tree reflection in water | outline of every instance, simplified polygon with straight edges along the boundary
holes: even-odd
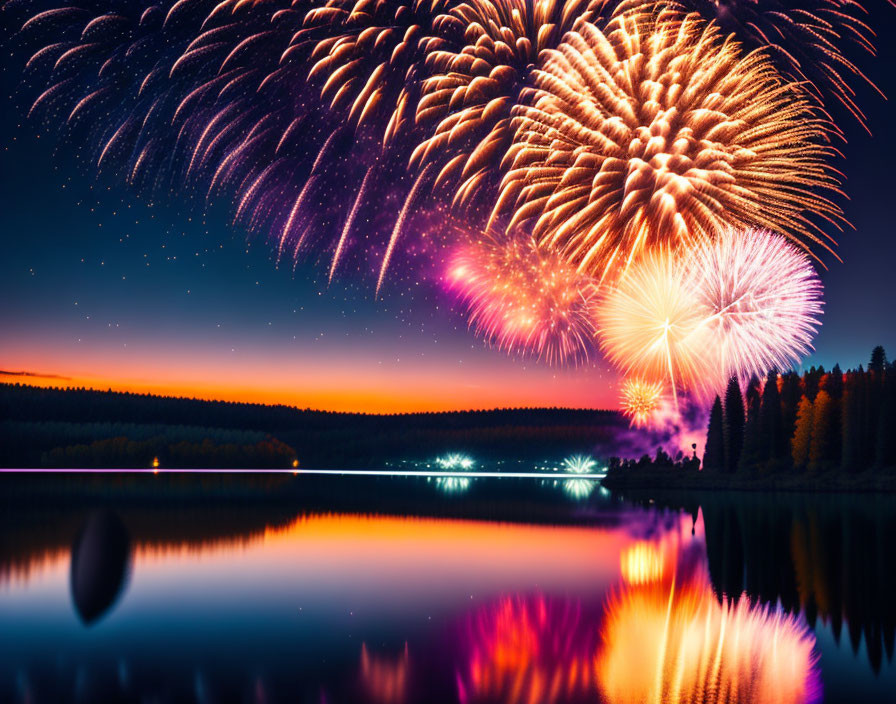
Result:
[[[130,564],[130,539],[126,528],[118,515],[110,511],[96,511],[90,515],[80,530],[71,550],[70,577],[70,588],[76,611],[85,625],[92,624],[110,609],[118,599],[127,580]]]

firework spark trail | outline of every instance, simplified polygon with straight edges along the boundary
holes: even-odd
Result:
[[[293,229],[295,220],[300,212],[301,206],[308,192],[313,186],[317,177],[312,174],[307,181],[296,199],[288,217],[284,225],[279,239],[278,254],[279,259],[288,236]]]
[[[351,230],[354,220],[365,195],[370,177],[374,170],[375,164],[368,169],[363,179],[356,198],[347,218],[335,250],[331,264],[328,277],[328,284],[331,283],[342,253],[345,242]]]
[[[593,280],[551,252],[540,249],[532,238],[519,237],[507,239],[484,235],[477,240],[458,247],[449,261],[447,280],[449,287],[456,291],[467,308],[469,325],[491,344],[507,351],[532,356],[553,365],[587,360],[594,352],[596,331],[594,325],[599,292]]]
[[[304,20],[304,33],[317,35],[310,58],[312,63],[308,78],[314,83],[321,83],[320,96],[332,109],[345,114],[352,125],[364,126],[385,115],[388,119],[384,129],[380,126],[375,127],[387,143],[401,133],[404,127],[413,124],[413,107],[418,87],[417,76],[426,53],[442,45],[446,41],[432,32],[432,24],[447,4],[441,0],[329,0],[324,6],[311,9]]]
[[[429,171],[429,166],[427,166],[420,173],[410,191],[395,223],[383,258],[375,292],[375,296],[378,296],[394,250],[395,245],[399,237],[411,206],[416,198],[420,188],[427,176]]]
[[[842,210],[827,197],[840,193],[837,174],[827,162],[836,153],[829,144],[831,125],[813,113],[809,99],[798,85],[781,81],[771,62],[759,52],[744,56],[738,43],[694,15],[638,10],[615,16],[603,32],[593,25],[580,22],[557,49],[543,52],[527,102],[516,109],[516,135],[506,157],[508,168],[493,215],[511,210],[510,228],[528,224],[541,245],[557,249],[598,278],[625,271],[644,249],[662,244],[688,247],[727,225],[760,226],[782,233],[809,251],[814,244],[830,251],[832,243],[820,223],[843,224]]]

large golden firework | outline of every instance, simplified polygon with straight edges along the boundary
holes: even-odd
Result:
[[[436,183],[451,181],[461,183],[455,194],[455,202],[467,202],[489,176],[495,175],[513,136],[511,113],[541,51],[558,45],[565,33],[579,20],[593,21],[613,4],[610,0],[539,0],[533,3],[525,0],[463,0],[435,20],[434,29],[436,36],[456,38],[438,47],[431,45],[425,59],[427,77],[423,80],[421,97],[416,112],[416,121],[428,129],[427,138],[415,149],[411,164],[424,163],[436,157],[442,166]]]
[[[844,222],[841,210],[828,197],[840,192],[836,172],[829,166],[831,125],[814,112],[801,86],[783,81],[763,52],[744,53],[740,44],[697,16],[644,7],[615,16],[603,32],[590,23],[579,23],[556,50],[546,50],[534,75],[534,88],[523,106],[516,109],[515,132],[495,213],[512,210],[511,228],[528,222],[541,245],[560,250],[582,269],[600,277],[625,270],[644,249],[658,244],[689,245],[727,225],[763,227],[784,234],[809,251],[814,244],[830,249],[833,243],[820,229],[820,221]]]
[[[732,34],[749,50],[762,47],[768,50],[768,54],[782,74],[803,84],[820,106],[832,107],[841,106],[865,127],[867,121],[857,101],[857,91],[850,83],[854,81],[880,92],[851,58],[862,54],[875,55],[875,33],[870,24],[870,14],[860,0],[669,0],[668,5],[697,13],[718,25],[724,34]],[[626,9],[650,3],[655,4],[656,0],[620,0],[619,9]]]

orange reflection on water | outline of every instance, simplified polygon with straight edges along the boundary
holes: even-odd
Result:
[[[649,540],[635,540],[624,549],[620,556],[620,573],[625,583],[632,586],[643,585],[658,581],[675,572],[679,561],[683,560],[689,546],[704,543],[705,537],[702,519],[695,522],[689,515],[683,514],[668,525],[656,538]]]
[[[620,567],[623,578],[628,584],[637,585],[661,580],[665,572],[666,555],[662,552],[662,545],[646,541],[638,541],[622,552],[620,560]]]
[[[361,652],[361,682],[364,690],[370,700],[384,704],[400,704],[408,700],[409,672],[409,657],[407,643],[402,653],[397,657],[389,657],[381,655],[372,655],[364,642]]]
[[[468,649],[465,669],[457,673],[459,699],[461,703],[498,701],[510,704],[546,704],[589,696],[593,700],[597,693],[597,675],[595,665],[596,629],[583,618],[580,603],[569,600],[552,600],[539,595],[530,598],[504,597],[495,604],[477,612],[470,619],[467,630]]]
[[[820,698],[820,678],[814,652],[815,638],[795,617],[753,604],[744,596],[735,604],[717,601],[705,570],[698,568],[692,575],[678,579],[674,577],[639,586],[627,585],[609,598],[602,631],[603,643],[598,662],[602,691],[611,704],[666,704],[693,702],[724,702],[793,704],[815,702]]]
[[[69,548],[50,548],[30,554],[26,557],[7,557],[4,562],[0,564],[0,588],[26,584],[40,575],[52,571],[68,561],[70,552]]]

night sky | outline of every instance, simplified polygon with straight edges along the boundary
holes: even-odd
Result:
[[[327,288],[325,267],[317,262],[277,262],[264,241],[247,239],[245,231],[230,224],[225,208],[206,213],[176,197],[147,199],[114,178],[98,176],[79,162],[74,149],[23,116],[20,61],[6,46],[1,88],[8,104],[2,113],[0,230],[3,240],[0,268],[0,368],[8,373],[0,378],[50,385],[70,384],[226,399],[271,402],[335,410],[400,411],[547,405],[586,407],[616,406],[616,375],[604,361],[577,369],[557,370],[489,349],[468,330],[463,315],[434,282],[401,275],[387,280],[380,300],[374,300],[375,277],[344,272]],[[854,81],[873,136],[844,118],[838,120],[848,137],[839,166],[846,176],[844,209],[855,230],[835,234],[842,263],[828,257],[824,278],[826,307],[815,351],[803,364],[850,367],[866,363],[872,346],[882,344],[896,355],[896,307],[894,303],[893,166],[896,162],[896,142],[892,134],[896,93],[896,10],[882,1],[873,3],[872,24],[880,35],[878,58],[862,58],[861,66],[892,101],[888,102]]]

